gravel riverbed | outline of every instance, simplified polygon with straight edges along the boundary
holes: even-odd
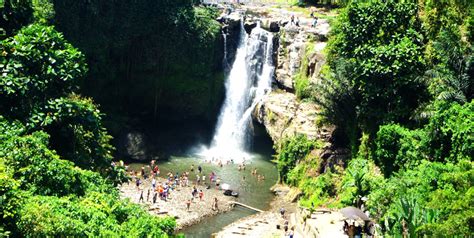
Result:
[[[153,197],[151,179],[143,180],[139,190],[135,185],[135,181],[130,181],[130,184],[125,183],[119,187],[122,199],[130,199],[130,201],[144,206],[150,213],[159,216],[171,216],[176,218],[177,224],[177,231],[187,226],[197,223],[206,217],[215,215],[232,209],[229,202],[234,201],[234,197],[223,195],[223,191],[218,189],[217,190],[214,184],[210,189],[207,189],[207,185],[196,185],[196,188],[203,191],[204,195],[202,201],[198,197],[194,198],[190,206],[190,210],[187,212],[186,201],[192,198],[193,185],[186,187],[179,187],[169,193],[169,198],[165,201],[158,198],[155,204],[152,203]],[[218,200],[218,210],[212,210],[213,201],[216,196]],[[166,181],[164,178],[158,177],[156,179],[157,185]],[[139,202],[141,190],[143,190],[144,201]],[[148,197],[147,195],[150,189],[150,194]]]

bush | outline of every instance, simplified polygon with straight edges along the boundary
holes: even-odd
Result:
[[[58,32],[51,26],[45,26],[34,24],[24,28],[15,36],[2,41],[1,44],[4,49],[0,64],[0,70],[3,76],[0,79],[0,99],[3,103],[0,106],[0,113],[5,117],[14,119],[25,120],[33,110],[38,109],[45,102],[49,99],[64,96],[77,89],[78,81],[84,77],[87,72],[84,55],[65,40],[62,34]]]
[[[401,171],[377,186],[369,196],[368,206],[372,213],[389,231],[393,235],[399,235],[405,232],[411,232],[410,236],[425,234],[436,236],[445,236],[449,237],[462,236],[467,236],[473,231],[472,223],[474,216],[472,209],[473,204],[472,195],[472,189],[474,178],[474,164],[470,161],[463,160],[455,164],[423,161],[416,167],[411,170]],[[403,229],[402,222],[410,226],[409,231]],[[453,224],[459,224],[458,228],[454,228]]]
[[[16,120],[28,126],[25,128],[30,132],[41,130],[47,131],[51,137],[51,145],[62,157],[71,161],[82,168],[98,171],[105,176],[116,179],[115,182],[125,181],[110,166],[113,148],[110,144],[111,139],[102,124],[102,115],[92,100],[83,98],[72,93],[78,89],[79,82],[85,75],[87,71],[84,55],[65,40],[62,34],[56,31],[54,27],[37,24],[33,24],[20,30],[17,35],[1,42],[4,49],[0,64],[0,71],[5,76],[0,79],[0,100],[5,103],[0,104],[0,114],[11,121]]]
[[[48,101],[44,107],[39,110],[35,110],[29,121],[29,125],[34,129],[40,128],[48,132],[51,136],[51,145],[62,157],[71,161],[76,165],[85,169],[92,169],[98,171],[105,175],[110,175],[113,148],[110,144],[111,137],[102,125],[102,114],[98,109],[91,99],[86,99],[74,94],[68,97],[52,99]]]
[[[349,104],[355,112],[357,127],[373,135],[381,124],[391,121],[404,123],[408,121],[412,113],[420,104],[426,100],[427,92],[426,85],[416,76],[426,68],[423,56],[424,46],[421,24],[417,14],[417,5],[413,3],[391,1],[383,2],[374,1],[366,3],[360,2],[351,2],[339,17],[339,21],[333,29],[333,34],[328,45],[328,63],[335,74],[341,71],[349,73],[340,77],[334,77],[335,80],[348,79],[348,88],[356,91],[348,95],[355,95],[355,101]],[[332,104],[336,106],[346,106],[336,103]],[[343,85],[343,81],[334,85]],[[348,111],[343,108],[338,111]]]
[[[340,202],[342,205],[360,207],[362,206],[364,197],[367,198],[370,193],[374,190],[376,186],[382,182],[383,178],[377,171],[375,166],[372,161],[364,159],[359,157],[350,161],[343,175],[341,180],[342,180],[340,188],[338,191],[340,198]]]
[[[97,173],[75,167],[73,163],[62,159],[53,151],[47,148],[48,135],[44,132],[36,132],[30,135],[14,135],[0,143],[0,204],[2,219],[2,225],[15,236],[109,236],[119,234],[123,236],[144,237],[150,236],[160,237],[171,235],[176,224],[173,218],[157,218],[149,214],[139,206],[120,199],[118,191],[107,181]]]
[[[319,175],[316,177],[307,177],[302,180],[299,187],[304,194],[299,202],[301,206],[312,208],[323,206],[324,207],[331,207],[340,205],[336,200],[338,181],[340,180],[340,176],[338,174],[327,172],[326,173]]]
[[[426,153],[422,153],[426,150],[427,133],[422,130],[410,130],[396,124],[395,124],[381,126],[377,134],[375,142],[376,146],[374,159],[386,177],[389,177],[392,173],[397,171],[402,168],[412,168],[417,165],[421,160],[425,158]]]
[[[295,166],[298,161],[303,159],[310,153],[312,149],[316,148],[316,144],[315,141],[309,140],[305,135],[301,135],[301,134],[294,137],[287,138],[282,141],[277,149],[276,160],[278,169],[280,173],[282,183],[283,182],[288,182],[288,174]]]
[[[454,104],[442,103],[438,104],[436,113],[432,117],[429,123],[425,128],[430,139],[427,146],[429,150],[430,159],[437,161],[450,161],[454,162],[466,159],[470,159],[474,158],[474,99],[470,102],[463,105],[455,103]]]

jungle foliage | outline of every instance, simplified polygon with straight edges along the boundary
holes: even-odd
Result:
[[[55,16],[51,19],[59,31],[64,33],[65,37],[86,55],[86,61],[89,65],[90,71],[82,83],[81,92],[94,98],[110,116],[109,122],[117,123],[118,118],[124,118],[128,124],[146,124],[153,126],[162,120],[179,122],[189,119],[212,120],[217,113],[223,96],[224,82],[222,66],[223,50],[221,28],[216,20],[218,12],[214,9],[194,6],[192,0],[144,0],[131,3],[127,0],[113,1],[101,1],[53,0]],[[111,128],[121,128],[111,124]],[[118,131],[111,131],[115,136]]]
[[[62,33],[58,32],[54,26],[48,25],[51,14],[51,6],[48,1],[27,1],[5,0],[1,4],[2,24],[6,33],[0,43],[0,232],[0,236],[23,237],[82,237],[87,236],[152,237],[165,237],[173,233],[176,224],[174,218],[156,218],[140,207],[120,198],[116,185],[127,180],[122,166],[112,166],[112,153],[114,148],[110,143],[111,137],[102,124],[103,115],[91,99],[79,95],[81,80],[85,79],[88,71],[85,56],[65,39]]]
[[[328,69],[323,71],[323,79],[313,87],[309,88],[312,99],[321,106],[323,121],[336,126],[337,136],[344,139],[335,141],[335,146],[350,149],[349,158],[342,165],[328,166],[328,159],[315,156],[313,151],[306,151],[291,160],[298,161],[288,172],[288,182],[299,187],[305,193],[299,203],[305,206],[325,206],[332,207],[357,206],[369,211],[372,218],[381,225],[383,234],[389,237],[469,237],[474,231],[473,189],[474,175],[474,130],[474,90],[474,46],[472,26],[474,9],[473,1],[430,1],[351,1],[341,12],[331,32],[328,47]],[[286,146],[276,152],[286,154]]]

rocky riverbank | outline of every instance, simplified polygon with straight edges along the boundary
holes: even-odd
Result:
[[[215,234],[215,237],[221,238],[234,237],[283,237],[285,234],[283,227],[285,222],[289,218],[288,214],[293,214],[296,210],[296,203],[292,202],[298,193],[296,190],[283,185],[275,185],[272,189],[276,196],[271,203],[271,208],[267,211],[243,218],[223,228],[219,233]],[[280,211],[282,207],[285,211],[285,218],[281,216]],[[277,229],[277,225],[282,228]]]
[[[347,238],[343,231],[343,223],[344,217],[339,211],[320,208],[311,213],[307,210],[302,209],[298,207],[297,200],[300,193],[298,189],[289,187],[284,185],[277,184],[272,189],[276,196],[271,205],[271,209],[248,217],[243,218],[223,228],[219,233],[215,234],[216,238],[265,237],[287,237],[291,232],[296,237],[324,237]],[[284,215],[282,216],[280,212],[283,207]],[[285,233],[285,227],[287,227],[287,231]]]
[[[179,187],[171,192],[167,201],[158,198],[154,204],[153,201],[153,194],[152,190],[151,179],[146,180],[145,179],[138,190],[133,180],[128,184],[124,184],[119,187],[122,198],[126,199],[128,198],[132,202],[142,205],[152,214],[159,216],[171,216],[176,218],[177,225],[176,229],[179,230],[183,228],[197,223],[207,217],[231,210],[232,208],[229,204],[229,202],[234,200],[234,198],[230,196],[224,196],[222,190],[215,189],[215,185],[209,189],[204,185],[197,185],[196,188],[203,191],[204,195],[201,201],[197,195],[191,203],[189,212],[187,209],[186,202],[192,198],[192,194],[193,186],[185,187]],[[213,210],[212,207],[214,198],[218,198],[218,210]],[[157,177],[157,184],[165,182],[164,178]],[[140,194],[143,189],[143,197],[144,201],[140,202]],[[148,197],[148,192],[150,189],[150,194]]]

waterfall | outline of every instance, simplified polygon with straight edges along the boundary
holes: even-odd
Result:
[[[240,42],[237,49],[236,56],[225,82],[226,96],[219,115],[214,136],[210,147],[203,150],[200,154],[206,157],[226,161],[231,159],[237,162],[250,158],[248,152],[252,132],[251,129],[251,114],[254,107],[271,89],[271,84],[273,76],[274,68],[272,60],[273,35],[258,26],[252,30],[251,34],[247,36],[242,23],[241,28]]]
[[[223,40],[224,49],[223,64],[224,70],[226,73],[229,67],[229,65],[227,57],[227,35],[223,30],[222,32]]]

